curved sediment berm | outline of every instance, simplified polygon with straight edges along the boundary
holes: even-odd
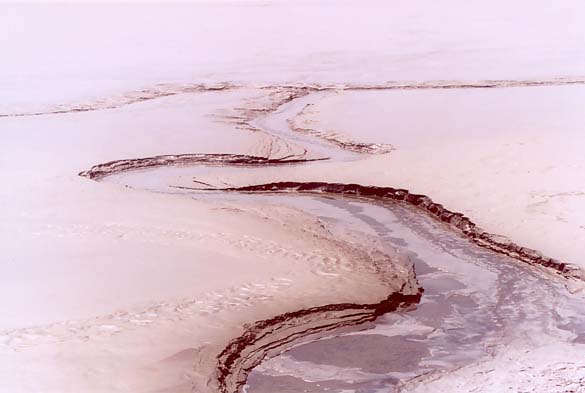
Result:
[[[451,225],[463,235],[481,247],[489,249],[493,251],[533,265],[542,266],[552,270],[568,278],[585,280],[585,272],[580,268],[572,264],[544,256],[539,251],[517,245],[510,240],[502,236],[489,233],[479,227],[463,214],[448,210],[443,205],[436,203],[428,196],[412,193],[405,189],[398,189],[387,187],[365,186],[357,184],[328,183],[323,182],[277,182],[265,184],[225,189],[227,191],[250,192],[290,192],[321,193],[354,196],[382,201],[386,200],[397,201],[403,201],[424,211],[441,221]]]
[[[381,315],[418,303],[422,294],[422,290],[408,290],[403,287],[399,292],[393,293],[379,303],[371,304],[353,304],[349,303],[335,304],[311,308],[283,314],[270,319],[259,321],[246,328],[244,334],[230,342],[217,357],[217,370],[211,387],[221,393],[237,393],[245,383],[249,373],[265,359],[281,353],[292,346],[320,338],[342,328],[353,326],[373,321]]]
[[[105,177],[125,172],[144,169],[168,166],[207,165],[236,166],[266,166],[284,164],[292,164],[323,160],[324,159],[301,159],[294,157],[287,157],[274,159],[270,158],[247,155],[231,154],[179,154],[177,155],[164,155],[142,158],[116,160],[94,166],[88,170],[80,172],[79,176],[85,177],[94,180],[98,180]]]

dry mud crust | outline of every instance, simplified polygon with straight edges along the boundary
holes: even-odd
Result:
[[[585,272],[575,265],[544,256],[539,251],[517,245],[505,237],[489,233],[480,228],[467,217],[461,213],[450,211],[440,204],[436,203],[429,197],[425,195],[411,193],[405,189],[398,189],[387,187],[365,186],[357,184],[351,184],[316,182],[277,182],[265,184],[226,189],[230,191],[249,192],[277,192],[281,191],[296,192],[311,192],[346,195],[352,195],[380,200],[404,201],[428,213],[439,220],[450,224],[466,237],[480,246],[530,264],[546,267],[568,278],[585,280]]]
[[[245,383],[249,372],[267,358],[282,352],[293,345],[316,339],[334,330],[373,321],[381,315],[419,302],[422,294],[422,289],[418,293],[412,294],[394,293],[379,303],[362,305],[346,303],[321,306],[280,315],[273,318],[257,322],[246,328],[245,333],[232,341],[217,357],[217,370],[213,388],[222,393],[237,393]]]

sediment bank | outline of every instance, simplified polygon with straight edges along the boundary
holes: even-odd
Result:
[[[430,214],[439,220],[452,225],[463,235],[481,247],[506,255],[520,261],[550,269],[568,278],[585,280],[585,274],[582,269],[572,264],[542,255],[539,251],[523,247],[500,235],[488,233],[476,225],[471,219],[460,213],[449,210],[426,195],[410,193],[407,189],[398,189],[387,187],[365,186],[357,184],[351,184],[316,182],[276,182],[266,184],[224,189],[228,191],[251,192],[310,192],[357,196],[379,200],[404,201]]]
[[[316,339],[341,328],[357,325],[373,321],[381,315],[418,303],[422,294],[422,288],[414,293],[404,292],[404,286],[401,291],[390,294],[388,298],[374,304],[355,304],[347,303],[322,306],[279,315],[273,318],[257,322],[247,328],[244,334],[230,342],[217,358],[217,372],[215,382],[220,393],[236,393],[245,383],[249,372],[256,367],[266,358],[276,355],[293,345]]]

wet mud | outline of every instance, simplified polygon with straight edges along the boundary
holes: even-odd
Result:
[[[406,252],[416,267],[417,277],[426,294],[402,292],[388,294],[388,298],[376,304],[333,304],[280,315],[248,325],[241,336],[233,339],[217,356],[216,374],[209,381],[220,393],[235,393],[245,388],[250,392],[268,392],[267,387],[281,391],[326,391],[330,389],[361,389],[365,391],[399,385],[404,378],[414,378],[436,370],[457,367],[487,355],[486,346],[495,345],[508,335],[525,334],[533,329],[549,332],[567,331],[579,338],[585,336],[585,321],[573,315],[575,304],[562,297],[556,304],[569,315],[561,317],[551,309],[551,298],[565,290],[562,284],[542,277],[545,270],[563,279],[585,280],[584,272],[575,266],[543,255],[538,251],[518,245],[504,237],[486,232],[463,214],[447,209],[427,196],[399,188],[319,182],[283,182],[216,189],[205,183],[183,188],[194,192],[211,191],[240,195],[253,193],[254,197],[274,193],[304,197],[333,197],[329,203],[340,204],[351,210],[354,203],[386,210],[390,206],[395,215],[391,220],[418,233],[416,240],[393,234],[387,223],[379,222],[376,215],[351,212],[354,218],[358,218],[381,239]],[[284,106],[313,92],[330,90],[429,89],[531,87],[585,83],[583,78],[560,78],[547,80],[453,81],[437,81],[413,83],[389,83],[378,86],[278,86],[272,105],[255,108],[236,108],[238,115],[226,119],[236,125],[266,132],[268,126],[279,130],[266,153],[261,155],[210,154],[182,154],[118,160],[96,165],[78,175],[94,180],[101,180],[120,173],[165,167],[197,165],[255,167],[304,163],[331,158],[327,156],[310,157],[307,148],[294,151],[286,136],[304,131],[294,129],[284,114],[271,123],[266,122],[267,116],[276,114]],[[297,375],[277,375],[270,372],[271,359],[286,363],[290,360],[360,370],[357,377],[347,380],[323,377],[320,384],[306,382],[314,377],[301,378]],[[380,319],[386,320],[367,337],[341,336],[303,344],[338,332],[341,328],[363,324]],[[343,143],[331,137],[328,141],[342,149],[361,154],[371,154],[383,150],[375,144]],[[436,263],[423,256],[419,249],[439,251]],[[543,291],[548,295],[528,306],[526,300],[534,300]],[[376,331],[384,327],[395,333],[380,336]],[[513,333],[509,333],[521,322],[527,326]],[[399,310],[420,303],[416,308],[405,313]],[[482,274],[486,282],[473,281]],[[408,325],[408,335],[399,330]],[[310,137],[325,137],[305,132]],[[234,88],[227,84],[220,89]],[[316,371],[304,368],[307,373]],[[358,356],[363,351],[369,355]]]
[[[237,392],[246,383],[249,372],[259,365],[266,358],[280,353],[294,344],[313,339],[341,328],[373,321],[384,314],[418,303],[421,297],[422,291],[414,294],[403,294],[402,290],[390,295],[387,299],[375,304],[334,304],[283,314],[267,320],[257,322],[246,329],[245,333],[231,342],[219,355],[217,361],[217,373],[216,377],[218,392],[227,393]]]

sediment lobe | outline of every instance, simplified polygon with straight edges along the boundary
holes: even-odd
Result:
[[[365,186],[357,184],[351,184],[316,182],[275,182],[265,184],[225,189],[227,191],[252,192],[312,192],[355,196],[384,201],[384,200],[403,201],[424,211],[441,221],[450,224],[463,235],[481,247],[500,253],[529,264],[541,266],[552,270],[568,278],[573,278],[585,281],[585,272],[575,265],[544,256],[539,251],[517,245],[505,237],[487,232],[479,227],[462,213],[454,212],[435,202],[429,197],[425,195],[412,193],[405,189],[397,189],[390,187]]]

